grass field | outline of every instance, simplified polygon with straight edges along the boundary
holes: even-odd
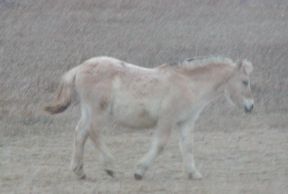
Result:
[[[288,2],[284,0],[144,0],[54,0],[0,0],[0,193],[64,193],[161,193],[238,194],[249,193],[286,194],[288,190],[288,22]],[[152,67],[165,63],[175,62],[192,56],[223,55],[236,60],[246,58],[253,62],[255,68],[251,80],[256,103],[255,112],[248,116],[236,108],[231,107],[224,99],[220,99],[206,109],[198,121],[194,134],[194,152],[197,164],[204,176],[202,181],[188,180],[182,170],[182,163],[177,143],[177,134],[175,130],[169,144],[141,182],[133,179],[134,166],[138,160],[148,149],[152,130],[112,129],[105,132],[106,140],[116,159],[116,177],[112,178],[106,175],[100,165],[97,153],[89,141],[86,146],[84,162],[87,180],[77,180],[69,168],[72,149],[73,131],[79,116],[79,108],[76,102],[64,113],[56,117],[49,116],[42,111],[42,106],[51,100],[59,79],[64,72],[91,57],[101,55],[112,56],[141,66]]]

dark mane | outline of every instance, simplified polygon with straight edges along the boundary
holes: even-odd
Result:
[[[232,59],[226,57],[218,56],[198,56],[196,57],[188,58],[184,60],[179,62],[169,63],[170,66],[174,66],[190,68],[202,67],[207,65],[223,63],[224,64],[235,65],[235,64],[232,60]]]

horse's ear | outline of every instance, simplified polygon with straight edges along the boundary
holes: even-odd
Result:
[[[243,60],[239,62],[238,61],[238,66],[240,70],[242,70],[245,74],[249,75],[253,70],[253,66],[251,62],[245,59]]]

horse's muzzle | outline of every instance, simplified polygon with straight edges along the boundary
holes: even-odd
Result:
[[[247,113],[251,113],[254,107],[254,105],[252,104],[248,107],[249,106],[244,106],[245,112]]]

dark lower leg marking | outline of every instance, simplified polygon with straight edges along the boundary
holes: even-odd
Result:
[[[107,170],[105,170],[108,175],[112,177],[114,177],[114,172],[111,170],[105,169]]]
[[[134,176],[135,179],[138,180],[142,180],[143,176],[135,173]]]

